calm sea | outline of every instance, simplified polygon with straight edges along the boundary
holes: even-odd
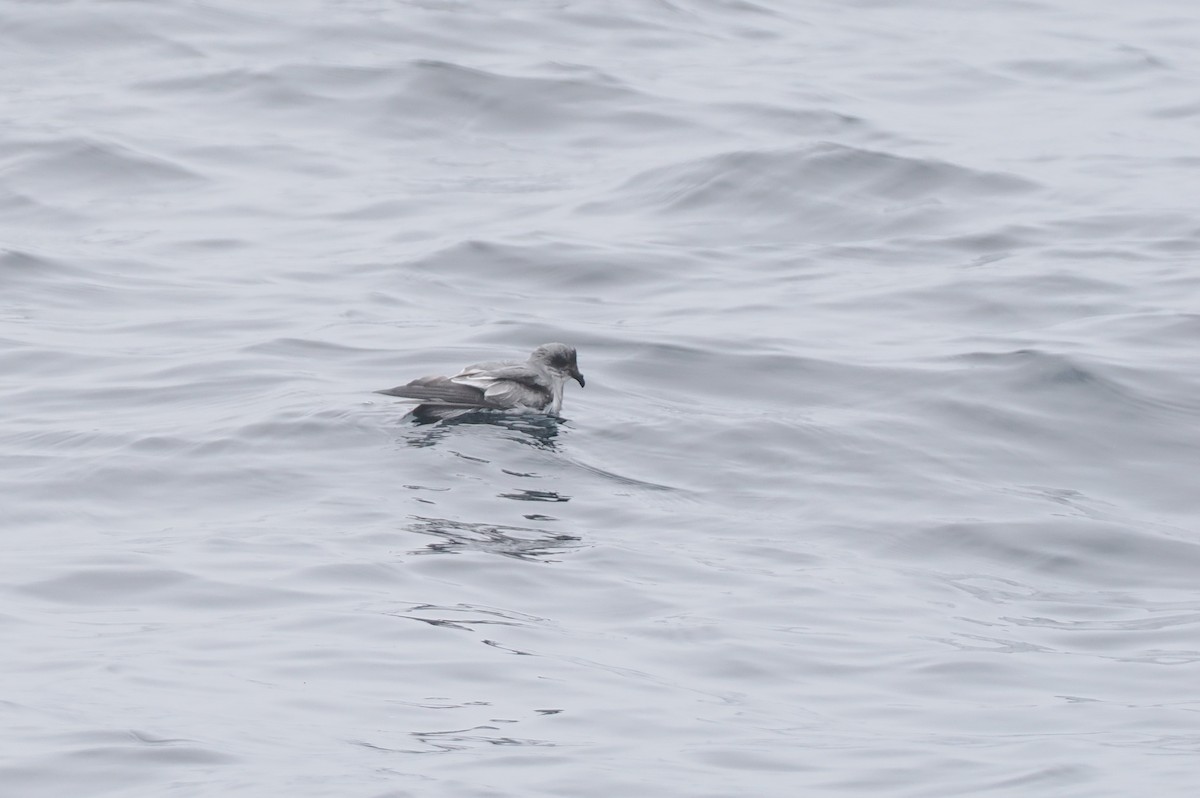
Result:
[[[890,0],[426,0],[0,2],[0,795],[24,798],[350,798],[901,796],[905,798],[1192,796],[1200,778],[1200,13],[1194,0]],[[568,387],[563,420],[416,426],[378,389],[479,361],[517,357],[550,340],[577,345],[588,388]]]

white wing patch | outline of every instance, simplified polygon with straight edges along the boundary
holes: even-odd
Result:
[[[553,402],[549,392],[530,385],[526,382],[511,377],[529,375],[528,369],[522,364],[504,363],[490,363],[465,367],[461,372],[450,378],[451,382],[477,389],[483,392],[485,401],[489,404],[501,408],[518,408],[525,407],[536,410],[543,410]]]
[[[485,371],[478,369],[468,369],[455,376],[450,378],[451,382],[472,387],[486,392],[492,385],[498,382],[497,377]]]
[[[521,383],[509,380],[499,380],[485,389],[484,395],[488,401],[507,408],[524,407],[539,410],[544,409],[550,402],[550,397],[547,392],[535,389]]]

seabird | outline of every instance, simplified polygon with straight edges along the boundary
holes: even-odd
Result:
[[[561,409],[566,380],[574,379],[583,387],[586,381],[578,368],[576,349],[560,342],[538,346],[525,362],[513,361],[481,363],[468,366],[452,377],[434,376],[420,378],[398,387],[377,391],[382,394],[416,400],[419,404],[410,412],[419,422],[449,419],[479,410],[491,410],[544,413],[557,416]]]

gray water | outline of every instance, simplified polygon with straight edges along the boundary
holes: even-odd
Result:
[[[0,794],[7,796],[422,796],[1192,796],[1200,779],[1200,93],[1200,14],[1194,1],[715,0],[400,2],[396,0],[0,2],[0,619]],[[569,385],[562,420],[417,426],[379,389],[481,360],[519,357],[547,340],[577,345],[588,388]]]

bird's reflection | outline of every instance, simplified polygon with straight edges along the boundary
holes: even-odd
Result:
[[[442,554],[469,551],[480,551],[528,561],[554,562],[555,555],[580,546],[580,537],[555,533],[542,529],[483,523],[471,523],[435,518],[414,517],[414,523],[406,527],[409,531],[438,538],[423,549],[411,552],[413,554]]]
[[[521,501],[551,502],[555,503],[571,501],[571,497],[562,495],[555,491],[533,490],[517,490],[515,491],[498,494],[501,497]]]
[[[452,419],[433,422],[423,422],[407,416],[410,426],[404,437],[407,444],[413,447],[428,447],[436,445],[460,427],[485,425],[500,428],[516,434],[508,439],[541,449],[552,450],[556,448],[555,439],[559,434],[559,419],[552,416],[536,414],[518,415],[500,413],[493,411],[480,411]]]

